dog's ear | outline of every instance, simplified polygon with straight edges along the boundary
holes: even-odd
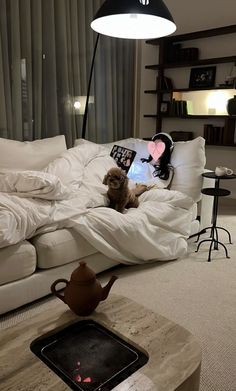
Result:
[[[108,175],[107,174],[104,176],[103,183],[104,185],[108,185],[107,184]]]

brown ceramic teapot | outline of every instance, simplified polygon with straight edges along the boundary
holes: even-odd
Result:
[[[102,288],[100,282],[96,279],[96,275],[94,271],[87,266],[86,262],[81,261],[79,266],[72,272],[71,276],[70,281],[63,279],[58,279],[51,285],[51,289],[52,293],[62,300],[63,302],[67,304],[74,313],[81,316],[87,316],[91,314],[95,309],[98,305],[100,301],[104,300],[107,298],[111,288],[113,284],[118,277],[112,276],[106,286]],[[60,294],[56,289],[56,285],[63,282],[67,285],[64,290],[64,295]]]

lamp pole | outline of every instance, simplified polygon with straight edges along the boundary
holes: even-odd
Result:
[[[90,71],[88,86],[87,91],[87,95],[86,99],[85,110],[83,118],[82,131],[82,137],[84,140],[86,133],[86,129],[88,113],[88,108],[90,93],[91,84],[93,73],[94,64],[95,60],[96,52],[98,44],[100,34],[98,32],[96,39],[95,46],[94,48],[92,61]]]

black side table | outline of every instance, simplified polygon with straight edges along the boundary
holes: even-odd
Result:
[[[202,189],[202,193],[214,197],[212,216],[212,226],[206,227],[204,231],[210,229],[211,231],[209,239],[205,239],[198,243],[196,252],[198,252],[200,245],[205,242],[210,242],[209,252],[208,257],[208,262],[212,261],[211,260],[211,253],[213,245],[215,250],[218,250],[218,245],[221,245],[225,250],[226,257],[229,258],[227,249],[225,245],[218,240],[218,230],[224,230],[228,235],[229,239],[229,243],[232,244],[230,232],[224,228],[217,225],[218,201],[218,197],[226,196],[230,195],[230,191],[225,189],[220,189],[219,184],[221,179],[235,179],[236,175],[232,174],[233,175],[216,176],[214,172],[206,172],[201,175],[208,178],[215,179],[215,188],[206,188]],[[201,234],[199,233],[197,242]]]

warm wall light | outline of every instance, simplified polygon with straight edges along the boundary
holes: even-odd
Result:
[[[150,39],[162,37],[171,34],[176,30],[176,26],[172,17],[168,9],[162,0],[106,0],[96,14],[91,24],[91,28],[97,32],[112,37],[134,39]]]
[[[207,101],[208,114],[223,115],[228,115],[227,110],[226,108],[228,99],[232,96],[230,92],[232,91],[228,90],[230,91],[224,90],[220,91],[216,90],[209,93],[208,92]]]
[[[75,112],[75,114],[82,115],[84,115],[85,112],[86,100],[87,97],[85,96],[76,96],[72,98],[71,99],[72,103],[73,101],[73,105]],[[89,99],[88,104],[93,104],[94,102],[94,96],[89,96]]]
[[[81,104],[80,101],[76,101],[75,100],[74,105],[75,110],[79,110],[81,108]]]
[[[178,93],[174,92],[172,97],[178,100],[182,100],[187,101],[187,109],[188,115],[228,115],[226,107],[229,99],[233,97],[235,93],[235,89],[231,89],[227,88],[227,89],[212,90],[192,91]]]

